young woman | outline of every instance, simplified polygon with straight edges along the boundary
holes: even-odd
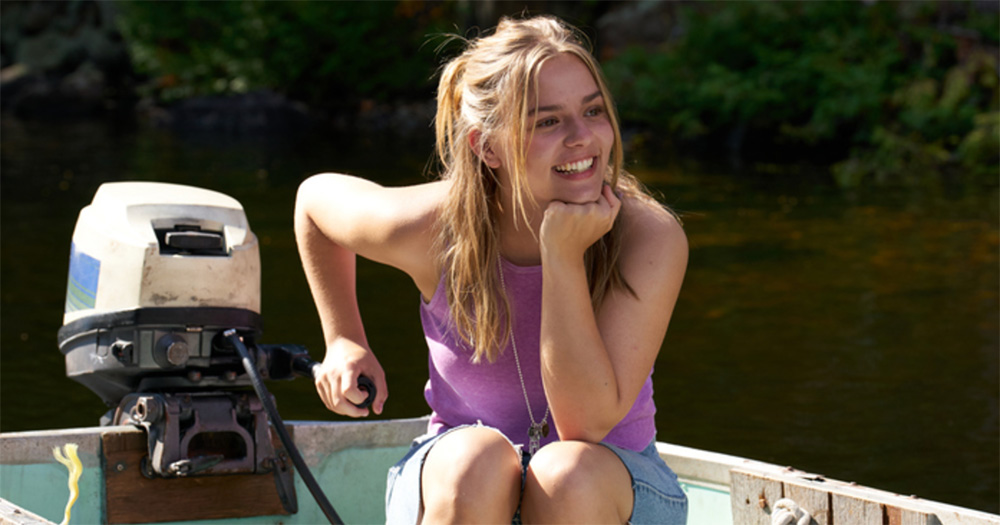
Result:
[[[383,369],[367,343],[355,296],[355,254],[406,271],[421,294],[420,314],[430,352],[430,378],[424,393],[432,411],[429,431],[389,473],[387,520],[392,523],[509,522],[517,516],[525,522],[684,523],[688,505],[672,471],[657,457],[651,375],[688,262],[686,238],[676,218],[650,198],[623,168],[621,138],[612,100],[597,64],[575,31],[550,16],[521,20],[503,19],[493,34],[468,43],[465,51],[446,65],[440,78],[436,121],[437,149],[443,172],[439,181],[392,189],[346,175],[324,174],[309,178],[299,189],[295,220],[300,253],[322,324],[328,350],[315,386],[328,409],[358,418],[369,414],[353,405],[366,397],[356,386],[360,374],[373,379],[378,393],[372,408],[380,414],[388,395]]]

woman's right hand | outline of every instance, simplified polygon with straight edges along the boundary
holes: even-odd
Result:
[[[346,338],[340,338],[329,345],[324,359],[315,376],[315,382],[318,394],[327,408],[338,414],[353,417],[364,417],[369,415],[368,408],[359,408],[355,405],[367,399],[368,393],[358,388],[358,378],[362,375],[366,376],[374,382],[377,392],[372,408],[376,414],[381,414],[388,395],[384,372],[376,357],[368,348]]]
[[[372,380],[377,391],[371,410],[380,415],[388,395],[383,368],[369,349],[356,297],[357,276],[356,260],[358,256],[402,270],[410,276],[424,297],[432,297],[440,278],[437,255],[429,252],[436,243],[438,216],[449,194],[451,183],[443,181],[393,188],[383,187],[373,182],[346,175],[328,173],[312,176],[301,184],[297,194],[295,212],[295,230],[298,249],[328,347],[326,356],[314,375],[317,392],[327,408],[336,413],[352,417],[365,417],[370,409],[361,409],[352,404],[364,401],[368,396],[356,386],[361,374]]]

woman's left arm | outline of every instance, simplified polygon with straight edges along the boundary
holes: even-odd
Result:
[[[541,232],[543,283],[540,351],[543,383],[560,439],[599,442],[630,410],[653,366],[665,335],[685,272],[688,254],[687,240],[678,221],[665,210],[639,200],[628,201],[622,218],[624,229],[621,266],[624,277],[637,296],[620,289],[611,291],[596,313],[592,307],[583,258],[586,248],[609,230],[623,203],[607,187],[596,203],[581,205],[554,203],[547,209]]]

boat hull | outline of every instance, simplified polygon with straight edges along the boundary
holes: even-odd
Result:
[[[251,505],[239,504],[244,516],[222,515],[228,496],[185,496],[158,489],[146,497],[113,498],[116,489],[109,480],[135,466],[119,462],[108,463],[107,437],[142,437],[141,429],[127,427],[100,427],[0,434],[0,499],[0,522],[34,523],[32,514],[51,522],[62,521],[69,493],[67,468],[55,460],[52,450],[75,442],[83,470],[78,482],[79,496],[72,508],[72,523],[183,523],[195,517],[201,523],[282,524],[288,525],[325,523],[326,519],[299,476],[294,477],[298,511],[292,514],[270,511],[265,515],[245,516]],[[815,525],[907,523],[931,525],[1000,525],[1000,516],[863,487],[772,464],[665,443],[657,443],[659,454],[678,475],[689,500],[689,525],[770,524],[774,504],[782,497],[790,497],[812,514]],[[346,523],[384,523],[384,478],[390,466],[403,456],[412,440],[426,431],[427,418],[357,422],[287,422],[299,450],[336,510]],[[240,486],[237,477],[217,476],[215,481]],[[275,485],[267,475],[256,477],[268,491]],[[182,485],[171,480],[159,480],[168,487]]]

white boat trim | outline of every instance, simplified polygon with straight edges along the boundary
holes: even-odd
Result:
[[[0,525],[54,525],[54,523],[44,518],[5,499],[0,498]]]
[[[734,485],[734,476],[771,480],[787,488],[791,486],[810,492],[826,494],[827,511],[839,501],[853,500],[861,505],[873,506],[882,511],[886,508],[900,509],[903,515],[913,515],[913,520],[903,519],[907,523],[925,523],[929,525],[1000,525],[1000,515],[992,514],[911,496],[906,496],[856,484],[827,478],[821,475],[740,457],[659,442],[657,448],[659,453],[681,479],[698,483],[724,487],[730,490],[734,511],[734,524],[739,517],[737,499],[751,497],[756,505],[761,494],[739,494],[741,488]],[[882,512],[877,516],[871,516],[871,523],[882,524]],[[767,514],[769,509],[761,508],[757,514]],[[817,518],[815,509],[807,509]],[[828,521],[815,520],[821,525]],[[772,498],[771,504],[778,498]],[[836,523],[844,521],[830,520]]]

